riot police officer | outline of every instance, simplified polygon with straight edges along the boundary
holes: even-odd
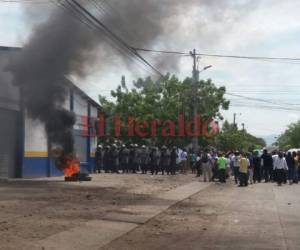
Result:
[[[143,145],[141,150],[140,153],[140,162],[141,166],[142,174],[147,174],[148,166],[148,160],[149,156],[148,151],[145,145]]]
[[[111,164],[110,157],[110,146],[106,146],[105,149],[103,156],[103,165],[105,166],[103,166],[105,173],[109,173],[110,165]]]
[[[160,164],[160,168],[161,168],[162,175],[164,175],[164,173],[166,170],[169,175],[170,156],[170,152],[167,148],[166,146],[163,146],[161,150]]]
[[[96,156],[95,154],[96,162],[96,167],[94,172],[97,173],[101,173],[101,171],[103,167],[103,149],[102,145],[98,145],[96,151]]]
[[[178,156],[177,153],[177,148],[175,147],[173,147],[171,152],[170,159],[170,171],[172,175],[175,175],[176,173],[176,161]]]
[[[139,171],[141,162],[141,151],[137,143],[136,145],[135,143],[134,148],[135,152],[134,157],[134,171],[132,172],[137,173],[135,172]]]
[[[130,152],[128,148],[124,145],[122,145],[122,147],[119,153],[120,159],[120,167],[123,171],[123,173],[128,173],[129,171],[129,154]]]
[[[110,152],[111,168],[112,169],[110,169],[112,173],[119,173],[118,168],[119,159],[119,155],[118,151],[117,146],[116,144],[113,144]]]
[[[135,168],[134,162],[135,156],[135,149],[133,144],[130,145],[129,156],[129,169],[132,173],[136,173]]]

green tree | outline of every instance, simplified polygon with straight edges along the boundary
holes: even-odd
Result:
[[[222,130],[220,134],[216,136],[215,140],[215,144],[218,149],[226,151],[232,150],[247,151],[251,151],[255,149],[259,149],[266,146],[265,142],[262,138],[258,138],[250,134],[245,130],[240,130],[235,127],[227,121],[225,121],[223,125]]]
[[[192,100],[191,96],[195,93],[192,92],[192,79],[190,78],[181,81],[175,76],[167,75],[163,80],[155,81],[150,77],[143,79],[139,79],[133,83],[133,88],[129,90],[123,77],[121,83],[116,90],[110,92],[115,101],[108,101],[104,96],[99,96],[100,102],[105,112],[112,115],[119,114],[124,121],[130,116],[134,116],[136,120],[147,121],[158,119],[163,121],[170,120],[177,121],[178,114],[184,114],[187,119],[191,118],[192,110]],[[229,107],[229,101],[225,99],[224,95],[226,91],[225,87],[216,87],[212,80],[209,79],[205,81],[200,81],[197,85],[197,91],[196,96],[198,105],[197,107],[198,111],[204,119],[211,118],[218,118],[222,119],[221,110],[227,110]],[[188,144],[191,138],[151,138],[152,143],[166,144]],[[130,138],[134,141],[140,142],[141,138]],[[205,139],[200,141],[205,144]]]
[[[276,143],[279,147],[280,149],[287,150],[291,148],[300,148],[300,121],[298,121],[298,122],[290,124],[285,132],[278,138]]]

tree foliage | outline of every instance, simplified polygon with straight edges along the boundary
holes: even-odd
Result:
[[[251,151],[255,149],[261,149],[261,148],[266,146],[265,142],[262,138],[258,138],[250,134],[245,130],[240,130],[236,128],[233,124],[229,124],[226,120],[223,125],[221,133],[215,138],[215,144],[218,149],[226,151],[232,150],[247,151]]]
[[[298,122],[290,124],[288,127],[288,129],[278,138],[276,143],[281,149],[286,150],[287,150],[291,148],[300,148],[300,121],[298,121]]]
[[[187,78],[182,81],[175,76],[167,75],[163,80],[155,81],[151,78],[139,79],[133,83],[133,88],[129,89],[126,84],[124,77],[116,90],[110,92],[115,101],[109,101],[103,96],[99,96],[100,103],[106,113],[112,115],[119,114],[124,121],[131,115],[137,120],[150,121],[156,119],[164,121],[169,119],[177,122],[178,114],[183,114],[188,119],[192,119],[192,110],[193,100],[192,95],[196,97],[198,111],[204,119],[211,118],[218,118],[222,119],[221,110],[227,110],[229,107],[229,101],[225,99],[224,95],[226,91],[225,87],[217,87],[210,79],[197,83],[197,89],[195,94],[192,85],[192,78]],[[186,138],[155,138],[156,143],[167,143],[171,144],[176,143],[187,144],[191,140]],[[136,141],[141,138],[130,138]]]

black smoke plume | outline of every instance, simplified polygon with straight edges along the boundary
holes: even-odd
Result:
[[[13,74],[13,83],[21,88],[23,98],[23,102],[30,117],[40,120],[45,125],[45,129],[48,137],[48,141],[53,145],[62,147],[66,153],[73,153],[74,149],[73,132],[73,126],[75,122],[75,115],[71,112],[63,108],[66,97],[69,90],[64,77],[72,74],[79,75],[83,75],[84,64],[92,58],[90,52],[96,46],[96,42],[92,33],[76,20],[71,18],[62,11],[57,10],[52,13],[47,22],[40,25],[33,32],[27,43],[18,54],[11,62],[8,67],[9,71]]]
[[[100,58],[96,66],[98,70],[110,67],[116,58],[124,60],[124,65],[129,65],[127,57],[118,52],[107,49],[109,45],[103,35],[96,30],[92,31],[76,18],[70,15],[69,11],[56,8],[49,12],[47,21],[37,26],[33,31],[28,41],[14,60],[10,63],[9,68],[13,75],[14,84],[21,87],[23,94],[23,102],[30,117],[38,119],[44,123],[49,141],[53,144],[62,146],[68,154],[74,151],[72,131],[75,120],[74,114],[63,108],[68,89],[63,77],[71,75],[84,77],[88,68],[93,63],[96,55]],[[234,0],[220,1],[216,0],[118,0],[104,1],[93,0],[89,1],[79,1],[111,29],[130,45],[138,47],[152,47],[156,44],[173,46],[191,40],[190,34],[184,31],[180,34],[178,30],[180,26],[182,15],[188,16],[190,11],[196,8],[204,9],[222,23],[226,16],[226,9],[233,8],[240,10],[245,9],[254,1],[244,1],[244,5],[236,5]],[[177,60],[172,60],[161,55],[153,62],[158,66],[163,67],[168,64],[177,65]],[[206,23],[200,23],[198,29],[200,34],[206,27]],[[239,15],[244,15],[244,11],[234,11]],[[45,14],[45,8],[40,12]],[[215,33],[213,39],[217,41]],[[178,38],[173,39],[176,33]],[[171,41],[166,38],[172,37]]]

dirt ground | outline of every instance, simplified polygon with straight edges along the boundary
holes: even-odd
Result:
[[[34,249],[47,250],[87,250],[149,250],[161,250],[237,249],[271,249],[300,249],[300,239],[299,235],[300,227],[300,185],[286,185],[279,187],[274,183],[263,183],[252,185],[246,188],[239,188],[231,181],[225,184],[213,183],[202,183],[192,175],[163,176],[139,175],[115,175],[103,174],[93,176],[93,181],[84,183],[65,183],[62,178],[0,182],[0,249],[7,250],[30,250]]]
[[[216,183],[187,199],[173,206],[149,221],[149,222],[139,227],[102,248],[102,250],[141,250],[159,250],[161,249],[168,250],[230,249],[229,250],[259,249],[263,250],[300,249],[300,239],[299,235],[300,229],[300,186],[296,185],[291,186],[287,185],[280,187],[273,183],[262,183],[243,188],[238,187],[231,182],[224,185]]]
[[[30,180],[4,181],[0,182],[0,234],[1,238],[0,249],[6,250],[13,249],[30,249],[33,243],[46,238],[50,236],[79,226],[88,221],[100,220],[108,214],[117,211],[121,211],[123,207],[130,205],[136,206],[144,204],[147,200],[155,198],[158,195],[195,180],[195,176],[189,175],[166,176],[136,175],[119,175],[102,174],[98,175],[93,175],[93,181],[82,183],[65,183],[62,178],[40,179]]]

